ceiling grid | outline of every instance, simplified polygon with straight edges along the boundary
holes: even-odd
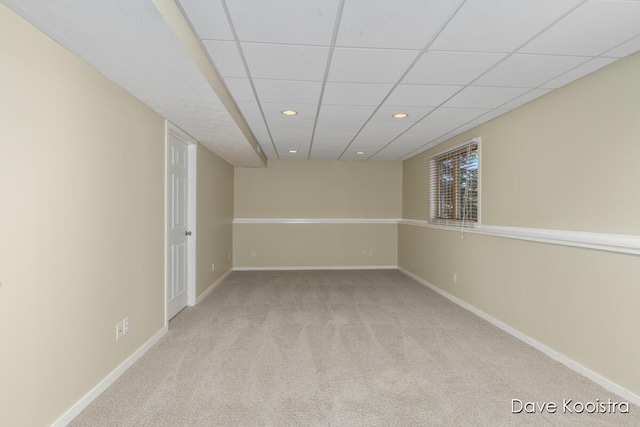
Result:
[[[640,50],[640,0],[399,0],[392,2],[375,0],[140,0],[132,3],[126,0],[66,0],[53,4],[45,0],[0,0],[110,79],[234,165],[260,167],[257,154],[238,127],[248,125],[268,159],[401,161]],[[159,1],[180,7],[177,16],[188,23],[243,117],[230,115],[205,79],[157,8]],[[393,118],[395,113],[406,113],[405,118]],[[286,110],[296,111],[293,115],[281,114]]]
[[[229,6],[229,27],[239,25],[250,30],[234,34],[239,50],[250,49],[253,61],[246,62],[248,79],[270,95],[268,100],[261,99],[259,89],[254,95],[272,139],[258,139],[265,144],[273,143],[278,151],[271,158],[294,159],[403,160],[453,136],[491,119],[615,61],[625,52],[638,50],[640,32],[640,3],[614,0],[470,0],[453,2],[441,0],[408,0],[393,2],[356,0],[299,2],[280,0],[274,2],[218,0]],[[205,0],[181,0],[188,18]],[[283,109],[299,111],[297,115],[286,117],[279,114]],[[211,60],[222,64],[232,59],[222,55]],[[250,115],[255,105],[244,104],[239,107]],[[392,119],[393,113],[408,113],[408,118]],[[599,28],[597,36],[582,28]],[[242,91],[230,86],[231,96]],[[301,96],[290,97],[291,90]],[[251,77],[252,67],[259,72]]]

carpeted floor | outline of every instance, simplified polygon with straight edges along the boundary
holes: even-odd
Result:
[[[71,426],[424,426],[587,425],[640,426],[640,408],[631,405],[628,414],[563,413],[563,398],[577,403],[622,399],[447,300],[397,271],[289,271],[285,272],[234,272],[198,306],[186,309],[170,322],[169,333],[102,395],[74,420]],[[557,414],[511,414],[512,400],[558,403]]]

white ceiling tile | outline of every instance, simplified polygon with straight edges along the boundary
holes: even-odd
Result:
[[[507,103],[500,106],[501,109],[505,109],[510,110],[516,108],[550,92],[551,92],[551,89],[543,89],[537,88],[530,91],[518,97]]]
[[[430,141],[426,147],[423,147],[419,150],[421,151],[424,149],[432,147],[448,140],[452,137],[451,135],[447,134],[434,139]]]
[[[349,146],[348,151],[365,151],[371,154],[387,145],[393,138],[382,138],[378,135],[359,135],[357,139]]]
[[[377,84],[355,83],[346,83],[328,82],[325,87],[323,98],[323,104],[336,105],[379,105],[393,87],[393,84]]]
[[[200,39],[233,40],[233,35],[221,4],[219,0],[179,0],[179,3],[186,16]]]
[[[524,87],[532,88],[538,86],[546,81],[566,72],[587,61],[589,57],[566,56],[532,55],[515,54],[511,56],[474,82],[474,85],[487,86]]]
[[[461,51],[472,52],[511,52],[526,42],[578,4],[582,0],[467,0],[429,48],[433,50]]]
[[[439,105],[464,87],[462,86],[436,85],[399,84],[385,101],[385,105],[394,106],[419,106],[434,107]]]
[[[403,156],[414,150],[416,147],[411,146],[407,145],[398,145],[394,142],[387,146],[377,153],[374,157],[398,158]]]
[[[296,147],[297,153],[289,153],[287,149],[279,149],[280,159],[287,160],[306,160],[309,153],[309,149],[307,148]]]
[[[255,135],[255,133],[257,133],[264,136],[268,135],[268,131],[266,125],[263,120],[262,117],[256,117],[258,116],[254,117],[245,117],[246,120],[248,124],[251,128]]]
[[[616,61],[616,58],[595,58],[587,62],[561,75],[556,78],[541,85],[541,87],[555,89],[580,78]]]
[[[203,43],[211,59],[221,76],[226,77],[241,77],[246,78],[247,76],[243,63],[235,42],[231,41],[222,41],[204,40]]]
[[[355,136],[357,132],[316,132],[313,139],[314,143],[323,144],[348,144]]]
[[[356,155],[355,152],[350,149],[346,152],[339,158],[339,160],[346,161],[361,161],[363,162],[367,160],[369,156],[367,155]]]
[[[312,160],[338,160],[342,152],[337,150],[333,151],[316,151],[312,149],[309,159]]]
[[[546,31],[522,48],[521,52],[530,53],[595,56],[605,52],[630,39],[640,34],[640,1],[600,1],[592,0],[586,2]]]
[[[280,119],[293,121],[304,120],[315,120],[317,110],[317,106],[312,104],[277,103],[262,102],[261,104],[264,114],[267,119]],[[282,114],[282,110],[293,110],[298,112],[298,115],[288,116]]]
[[[271,141],[271,139],[269,134],[265,126],[263,129],[251,127],[251,129],[255,137],[260,141]]]
[[[310,144],[307,142],[294,142],[296,141],[289,142],[285,142],[281,141],[276,143],[276,147],[279,155],[281,155],[289,150],[298,150],[298,154],[302,152],[308,152],[310,148]],[[294,152],[290,154],[295,154]]]
[[[275,155],[275,150],[273,146],[270,141],[259,141],[260,147],[265,154],[270,153],[274,153]]]
[[[376,108],[376,106],[353,106],[331,105],[322,105],[319,115],[319,121],[363,121],[368,119]]]
[[[423,134],[406,132],[393,141],[393,145],[400,145],[404,146],[417,148],[419,146],[423,145],[429,141],[429,136]]]
[[[465,132],[478,126],[478,124],[473,123],[469,123],[464,125],[463,125],[456,128],[449,132],[449,135],[453,136],[458,135]]]
[[[313,150],[340,150],[344,150],[348,146],[351,141],[350,139],[339,142],[335,141],[316,141],[314,138],[313,145]]]
[[[419,121],[427,114],[433,110],[433,107],[400,106],[389,106],[385,104],[379,108],[371,119],[372,122],[381,122],[404,123],[411,123]],[[392,116],[397,113],[404,113],[409,114],[408,117],[398,119]]]
[[[379,121],[377,122],[368,122],[362,130],[360,134],[377,134],[383,136],[396,136],[403,132],[413,125],[413,122],[403,121],[398,120],[394,122]]]
[[[262,118],[254,117],[256,118],[246,118],[247,123],[256,137],[262,140],[268,140],[270,143],[271,139],[268,130]]]
[[[316,129],[316,133],[328,132],[355,133],[364,125],[364,118],[363,120],[353,121],[344,121],[322,120],[318,121]]]
[[[288,120],[287,118],[279,119],[270,118],[266,121],[272,133],[275,132],[286,132],[291,131],[298,132],[296,131],[312,132],[314,124],[314,120]]]
[[[423,120],[415,125],[404,134],[407,135],[419,135],[426,138],[434,138],[447,133],[461,125],[460,123],[451,123],[435,121],[436,122],[427,122]]]
[[[311,153],[337,153],[338,155],[343,152],[346,147],[347,149],[348,143],[338,145],[336,144],[332,145],[328,144],[320,144],[314,143],[311,148]]]
[[[409,49],[422,49],[431,39],[457,8],[460,1],[423,0],[380,1],[362,0],[350,0],[345,2],[338,34],[336,46],[366,47]]]
[[[618,46],[613,49],[606,52],[603,56],[621,58],[632,54],[640,50],[640,35]]]
[[[259,136],[261,140],[263,140],[271,142],[271,137],[262,117],[247,117],[246,119],[248,124],[256,138]]]
[[[421,123],[439,122],[446,123],[452,123],[463,124],[480,116],[487,113],[491,109],[483,108],[454,108],[440,107],[427,116]]]
[[[254,77],[253,81],[258,96],[261,102],[289,103],[318,105],[322,82],[283,80],[255,79]]]
[[[262,120],[262,114],[260,110],[257,102],[253,101],[241,101],[236,103],[244,117],[247,118],[258,117]]]
[[[385,150],[379,153],[378,153],[369,159],[367,160],[372,161],[394,161],[401,157],[407,153],[399,152],[388,152]]]
[[[476,124],[480,124],[486,122],[502,115],[506,113],[511,110],[499,108],[501,109],[499,109],[491,110],[491,111],[473,120],[472,123]]]
[[[495,108],[519,96],[528,91],[526,88],[490,87],[467,87],[444,104],[447,107],[470,108],[486,108],[490,109]]]
[[[329,49],[328,47],[302,46],[248,43],[241,43],[242,47],[252,78],[323,81]]]
[[[505,54],[487,53],[434,52],[430,51],[423,54],[422,56],[403,79],[402,83],[447,85],[464,85],[468,84],[497,63],[506,56]]]
[[[271,131],[272,137],[276,146],[278,146],[284,143],[291,144],[295,144],[302,145],[309,144],[311,139],[311,132],[297,131]]]
[[[256,101],[254,93],[248,78],[227,77],[223,79],[231,95],[236,102],[254,102]]]
[[[429,143],[417,149],[403,157],[397,160],[399,161],[403,161],[412,158],[438,144],[435,143]]]
[[[227,6],[239,40],[246,41],[291,44],[326,45],[330,44],[337,13],[339,0],[308,0],[302,1],[280,0],[244,0],[242,1],[227,1]]]
[[[386,83],[396,83],[419,53],[418,51],[400,50],[335,48],[332,58],[328,81],[341,82]]]

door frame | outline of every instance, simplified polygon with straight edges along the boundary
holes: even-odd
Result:
[[[169,187],[168,183],[169,173],[168,169],[169,139],[174,138],[187,145],[188,167],[188,175],[187,180],[188,184],[187,205],[188,214],[187,217],[187,227],[192,233],[187,242],[187,306],[194,306],[196,303],[196,284],[195,280],[196,266],[196,241],[197,237],[196,226],[196,189],[197,141],[168,120],[165,120],[164,175],[164,192],[165,190],[164,214],[164,302],[163,300],[165,319],[164,324],[168,326],[167,287],[169,282],[168,273],[167,257],[168,253],[168,219],[167,215],[169,199]]]

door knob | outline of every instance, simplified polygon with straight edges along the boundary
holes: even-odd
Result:
[[[192,232],[190,231],[186,231],[185,234],[187,236],[191,236],[192,234]]]

